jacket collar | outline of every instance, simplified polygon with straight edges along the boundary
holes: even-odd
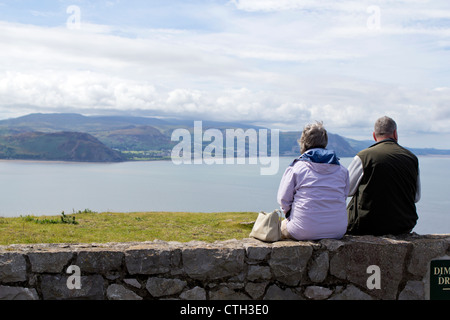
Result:
[[[397,144],[397,142],[392,138],[389,138],[385,139],[381,141],[379,141],[375,143],[371,146],[370,147],[370,148],[375,146],[379,144],[381,144],[387,142],[393,142]]]
[[[316,163],[322,163],[329,164],[340,165],[339,159],[336,154],[335,152],[336,151],[319,148],[314,148],[316,149],[311,149],[307,151],[303,154],[290,165],[293,166],[296,162],[300,161],[304,161]]]

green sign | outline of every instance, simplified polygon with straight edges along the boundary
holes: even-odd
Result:
[[[450,260],[435,260],[431,261],[430,270],[430,300],[450,300]]]

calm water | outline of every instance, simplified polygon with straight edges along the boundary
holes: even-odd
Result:
[[[291,158],[281,158],[279,174],[274,176],[260,176],[260,165],[187,165],[175,166],[171,161],[153,162],[131,162],[112,164],[55,163],[38,162],[0,161],[0,216],[7,217],[31,215],[58,215],[63,211],[69,213],[80,210],[88,209],[100,212],[109,211],[125,212],[142,211],[177,211],[200,212],[249,211],[271,211],[277,208],[276,194],[282,174],[292,160]],[[418,233],[450,233],[450,198],[448,194],[450,171],[450,158],[428,157],[420,157],[422,188],[422,201],[418,204],[419,222],[414,231]],[[344,158],[341,163],[346,166],[350,163],[351,158]]]

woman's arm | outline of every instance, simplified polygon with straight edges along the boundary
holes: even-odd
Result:
[[[280,185],[278,191],[277,200],[284,214],[288,217],[289,211],[290,213],[292,203],[293,203],[295,191],[295,176],[292,170],[292,167],[289,167],[285,172],[281,180]]]

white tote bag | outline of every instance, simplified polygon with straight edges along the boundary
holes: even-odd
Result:
[[[275,242],[281,240],[281,218],[278,210],[276,210],[271,213],[260,212],[249,236],[266,242]]]

